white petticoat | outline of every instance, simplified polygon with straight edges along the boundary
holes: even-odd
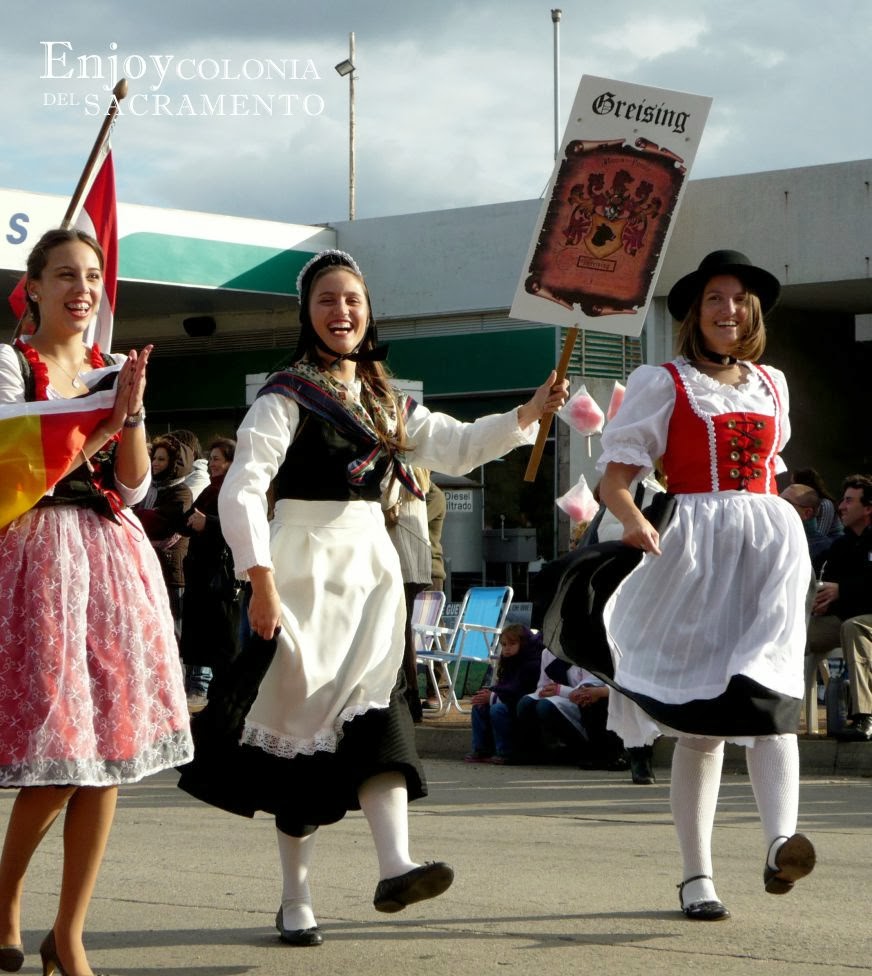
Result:
[[[126,525],[118,525],[90,510],[72,505],[31,509],[0,532],[0,736],[0,786],[66,785],[105,786],[138,781],[144,776],[189,761],[193,753],[182,673],[167,596],[158,561],[136,517],[125,511]]]

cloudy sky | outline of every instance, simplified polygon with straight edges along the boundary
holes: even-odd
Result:
[[[369,217],[533,198],[542,194],[553,164],[553,28],[550,3],[537,0],[246,0],[142,0],[138,4],[107,0],[5,0],[2,49],[4,150],[0,158],[0,187],[69,195],[97,132],[116,74],[127,73],[131,89],[113,138],[119,199],[125,202],[306,223],[344,219],[348,204],[348,83],[333,68],[348,54],[348,32],[356,32],[357,216]],[[699,178],[872,157],[872,1],[863,0],[662,0],[661,4],[631,0],[610,4],[563,0],[560,30],[561,130],[583,73],[713,96],[714,101],[692,176]]]

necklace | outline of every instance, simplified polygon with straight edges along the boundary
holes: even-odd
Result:
[[[70,380],[73,388],[77,389],[81,388],[82,384],[79,379],[80,374],[83,366],[85,357],[84,353],[75,374],[71,374],[57,358],[45,351],[40,354],[53,361]]]

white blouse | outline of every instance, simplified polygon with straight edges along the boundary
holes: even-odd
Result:
[[[269,545],[270,533],[267,517],[267,491],[285,457],[299,423],[299,407],[293,399],[279,394],[270,393],[255,399],[238,430],[235,456],[225,478],[219,497],[219,512],[223,533],[233,553],[237,574],[242,578],[245,571],[254,566],[273,568]],[[462,474],[519,446],[532,443],[538,428],[536,423],[525,429],[519,428],[516,410],[480,418],[472,423],[463,423],[445,414],[433,413],[419,404],[406,420],[407,439],[413,446],[405,457],[410,464],[449,474]]]
[[[601,473],[609,462],[613,462],[641,467],[646,474],[653,469],[655,461],[665,453],[670,420],[675,402],[675,385],[672,375],[661,366],[644,365],[637,368],[628,379],[624,400],[617,414],[607,425],[602,436],[602,453],[596,465]],[[758,371],[749,366],[749,376],[745,382],[737,386],[724,385],[698,370],[681,356],[675,364],[686,383],[697,409],[712,416],[733,412],[746,411],[772,415],[775,407],[770,392]],[[765,367],[777,390],[781,401],[781,438],[777,448],[779,453],[790,436],[788,389],[783,373],[771,367]],[[776,459],[776,472],[784,471],[786,467],[780,457]]]

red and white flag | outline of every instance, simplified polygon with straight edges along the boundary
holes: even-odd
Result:
[[[104,149],[102,163],[95,167],[96,173],[85,198],[84,204],[73,222],[74,227],[89,234],[99,242],[104,254],[103,284],[104,294],[98,312],[91,321],[85,335],[86,344],[91,345],[96,341],[101,350],[108,352],[111,348],[112,332],[117,289],[118,263],[117,215],[114,170],[111,148],[107,140]],[[26,276],[22,276],[9,298],[9,302],[14,314],[19,320],[26,314],[25,289]]]

